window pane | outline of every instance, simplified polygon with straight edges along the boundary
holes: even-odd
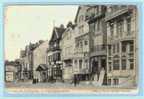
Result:
[[[119,60],[114,60],[113,63],[113,70],[119,70]]]
[[[132,58],[130,61],[129,59],[130,65],[130,69],[134,69],[134,63]]]
[[[81,70],[82,66],[82,60],[79,60],[79,67]]]
[[[126,43],[122,43],[122,52],[126,52]]]
[[[119,79],[115,79],[117,78],[113,79],[114,83],[114,85],[118,85],[119,83]]]
[[[122,59],[122,70],[126,70],[126,59]]]
[[[129,18],[131,17],[127,18],[127,34],[129,35],[131,31],[131,18]]]

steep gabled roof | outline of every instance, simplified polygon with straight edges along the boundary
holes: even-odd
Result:
[[[60,39],[61,39],[61,37],[63,33],[65,30],[65,28],[58,27],[54,27],[52,34],[52,36],[50,42],[53,41]]]
[[[79,5],[76,15],[74,22],[76,23],[79,12],[81,8]]]
[[[36,69],[36,71],[43,71],[48,69],[47,65],[45,64],[40,64]]]

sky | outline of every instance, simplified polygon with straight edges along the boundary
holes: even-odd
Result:
[[[19,58],[20,54],[20,50],[24,49],[26,45],[30,43],[34,43],[40,40],[49,40],[51,36],[53,27],[56,26],[60,26],[60,24],[64,24],[66,27],[66,24],[70,21],[72,21],[73,22],[75,18],[77,12],[78,6],[74,5],[58,5],[56,6],[52,5],[44,6],[32,5],[26,6],[22,5],[19,5],[15,6],[9,6],[5,7],[4,19],[4,23],[5,43],[5,59],[8,60],[13,60]]]

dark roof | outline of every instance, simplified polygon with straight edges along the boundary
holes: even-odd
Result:
[[[79,12],[81,8],[79,5],[76,15],[74,22],[75,20],[75,24],[76,23]]]
[[[74,24],[70,21],[69,23],[68,21],[67,28],[70,27],[73,29],[74,29],[76,25]]]
[[[46,64],[40,64],[36,69],[36,71],[41,71],[49,69],[48,68]]]
[[[52,35],[50,42],[53,41],[60,39],[61,39],[62,35],[65,30],[65,28],[58,27],[54,27]]]
[[[58,28],[56,27],[55,29],[58,34],[58,38],[60,38],[65,30],[65,28]]]

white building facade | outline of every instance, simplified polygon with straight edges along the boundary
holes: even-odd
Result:
[[[46,61],[47,60],[46,57],[47,54],[46,53],[48,46],[48,41],[45,41],[39,45],[33,52],[34,57],[33,58],[33,69],[34,77],[32,78],[37,79],[38,79],[39,83],[40,82],[46,81],[47,77],[47,68],[48,68],[46,64],[47,64]]]
[[[137,41],[138,30],[137,10],[136,6],[131,5],[125,6],[127,5],[120,5],[122,6],[116,5],[112,5],[114,6],[107,6],[106,24],[107,24],[107,64],[107,81],[108,85],[110,85],[115,86],[113,85],[120,86],[135,86],[137,81],[137,79],[136,79],[138,74],[137,73],[138,67],[137,60],[136,56],[137,57],[138,44],[136,43]]]
[[[74,55],[75,41],[75,37],[74,39],[75,35],[75,29],[74,31],[75,25],[72,24],[72,22],[69,22],[67,25],[67,27],[65,31],[62,36],[62,40],[60,41],[61,55],[61,60],[63,64],[63,80],[66,81],[72,81],[73,79],[74,73],[73,75],[74,70],[73,72],[74,66],[74,61],[73,59]]]

